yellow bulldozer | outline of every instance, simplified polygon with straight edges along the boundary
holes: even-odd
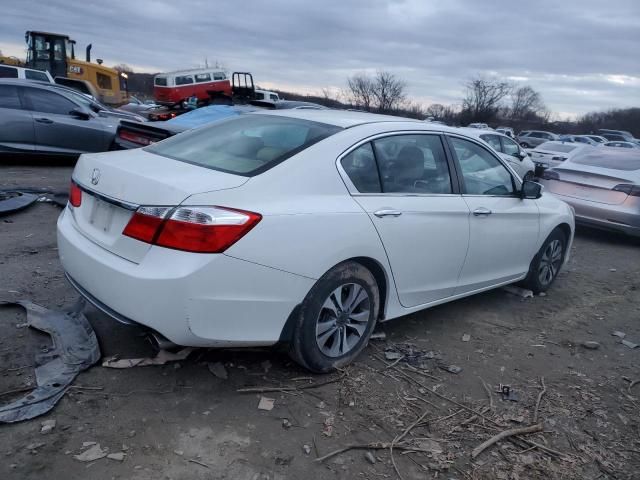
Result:
[[[27,43],[27,55],[25,66],[31,68],[49,71],[57,83],[71,87],[92,95],[96,97],[104,103],[111,105],[120,105],[126,102],[128,97],[127,80],[127,74],[102,65],[102,59],[97,59],[96,63],[91,63],[91,43],[86,48],[86,57],[85,61],[77,59],[75,53],[75,41],[66,35],[37,31],[27,31],[24,36]]]

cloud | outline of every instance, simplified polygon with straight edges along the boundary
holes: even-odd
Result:
[[[443,2],[420,0],[327,0],[312,3],[293,0],[208,1],[204,0],[114,0],[97,4],[80,0],[23,1],[4,6],[0,46],[19,43],[26,29],[64,32],[77,40],[80,53],[86,44],[92,43],[94,58],[103,58],[108,66],[123,62],[150,71],[176,70],[218,61],[232,70],[251,71],[259,84],[295,88],[307,92],[318,92],[323,88],[344,88],[346,78],[356,72],[390,70],[407,81],[410,97],[428,102],[459,104],[465,80],[478,73],[525,82],[540,91],[550,109],[573,115],[604,108],[640,105],[640,62],[636,61],[640,26],[640,4],[635,0],[592,0],[517,2],[502,0],[450,0]]]

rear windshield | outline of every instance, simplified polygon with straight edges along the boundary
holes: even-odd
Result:
[[[572,158],[571,162],[575,164],[598,167],[617,170],[628,171],[640,170],[640,150],[632,149],[607,149],[601,147],[587,150],[586,152],[581,152]]]
[[[577,145],[572,145],[568,143],[545,142],[537,147],[536,150],[542,150],[566,153],[568,153],[577,148]]]
[[[267,115],[257,115],[247,114],[225,120],[180,134],[146,148],[150,152],[188,163],[242,176],[253,176],[263,172],[292,156],[339,131],[340,127],[299,119]]]

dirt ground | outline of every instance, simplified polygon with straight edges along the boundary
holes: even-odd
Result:
[[[570,262],[546,296],[524,299],[499,289],[380,325],[387,338],[373,341],[353,366],[335,374],[314,377],[291,362],[284,354],[269,350],[195,351],[185,360],[164,365],[116,370],[96,365],[82,374],[50,414],[28,421],[0,426],[0,478],[5,479],[302,479],[352,478],[451,479],[553,479],[640,478],[640,384],[631,387],[631,382],[640,379],[640,349],[627,348],[612,331],[626,332],[626,339],[640,343],[640,242],[612,234],[579,229]],[[55,224],[60,208],[40,202],[19,213],[0,218],[0,300],[28,299],[51,309],[70,308],[78,296],[64,278],[56,251]],[[0,393],[34,384],[33,355],[48,339],[19,326],[26,318],[21,308],[0,307]],[[153,354],[140,330],[120,325],[88,306],[86,314],[98,334],[103,356],[137,357]],[[71,165],[0,164],[0,186],[47,186],[66,191],[72,169]],[[499,442],[472,459],[472,449],[502,430],[534,425],[537,396],[542,391],[541,376],[547,389],[540,399],[538,415],[543,431]],[[124,452],[124,461],[103,458],[86,464],[73,457],[88,448],[83,442],[96,442],[110,453]],[[377,443],[376,447],[352,449],[319,463],[313,459],[345,446]],[[257,394],[236,391],[248,386],[297,387],[285,391]],[[517,398],[510,401],[496,391],[499,384],[509,385]],[[229,378],[218,378],[208,368],[222,361]],[[261,395],[276,400],[271,411],[257,409]],[[42,421],[56,419],[56,426],[49,434],[41,434]],[[582,342],[598,341],[599,349],[586,349]],[[462,367],[457,375],[442,369],[447,365]],[[17,395],[2,395],[0,401],[9,402]],[[393,453],[386,446],[395,439]],[[325,385],[304,389],[322,381]]]

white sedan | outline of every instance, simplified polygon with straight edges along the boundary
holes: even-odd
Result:
[[[376,323],[521,280],[536,293],[549,288],[568,256],[574,229],[574,216],[568,204],[542,193],[540,184],[521,181],[509,165],[482,142],[446,126],[359,112],[324,110],[289,110],[246,114],[193,130],[141,149],[81,156],[73,173],[69,203],[58,220],[59,257],[69,280],[86,299],[119,321],[147,326],[155,335],[176,344],[213,347],[288,344],[293,358],[312,371],[325,372],[351,362],[366,345]]]

